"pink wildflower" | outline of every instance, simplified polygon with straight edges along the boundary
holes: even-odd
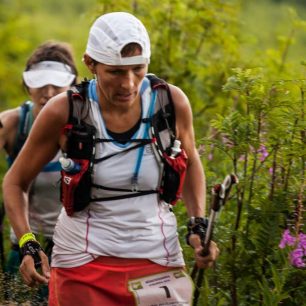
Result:
[[[269,172],[272,176],[273,172],[273,168],[271,166],[269,169]]]
[[[221,138],[222,143],[227,147],[229,148],[233,148],[234,147],[234,143],[225,135],[224,134]]]
[[[279,245],[279,247],[283,249],[287,246],[296,247],[289,253],[290,262],[292,265],[298,268],[305,268],[306,266],[306,236],[303,232],[299,233],[297,237],[292,236],[289,231],[290,230],[286,229],[283,234],[282,239]]]
[[[298,247],[290,253],[290,261],[292,265],[299,268],[306,267],[306,265],[304,261],[303,262],[303,257],[305,257],[305,250],[302,249]]]
[[[257,152],[260,154],[259,159],[262,162],[267,158],[269,154],[267,150],[265,145],[261,144],[260,147]]]
[[[283,234],[282,239],[279,245],[280,248],[282,249],[286,247],[287,245],[289,246],[293,246],[295,244],[296,238],[292,236],[291,235],[289,230],[287,229],[286,229]]]

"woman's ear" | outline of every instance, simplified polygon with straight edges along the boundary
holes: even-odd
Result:
[[[83,57],[83,60],[86,65],[92,74],[95,74],[96,73],[95,64],[92,58],[85,53]]]

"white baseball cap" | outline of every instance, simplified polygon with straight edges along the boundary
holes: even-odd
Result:
[[[53,85],[59,87],[65,87],[71,85],[76,76],[73,72],[71,67],[61,62],[53,61],[42,61],[32,65],[29,70],[23,72],[23,78],[26,85],[30,88],[40,88],[47,85]]]
[[[146,29],[140,20],[131,14],[124,12],[113,12],[100,16],[94,23],[90,29],[86,52],[90,57],[98,62],[109,65],[126,65],[149,64],[151,52],[150,49],[150,40]],[[121,51],[128,43],[136,43],[140,45],[142,49],[142,54],[137,56],[125,57],[121,57]]]

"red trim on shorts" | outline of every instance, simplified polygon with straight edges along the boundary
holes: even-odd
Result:
[[[49,284],[49,306],[76,306],[80,305],[101,306],[135,306],[134,296],[128,290],[128,280],[138,278],[177,269],[177,267],[173,268],[162,266],[145,259],[130,259],[110,257],[101,257],[80,267],[68,268],[51,268],[51,276]]]

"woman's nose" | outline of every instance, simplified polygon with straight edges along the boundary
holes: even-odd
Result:
[[[128,71],[124,76],[121,83],[121,87],[125,89],[130,89],[134,88],[135,83],[134,76],[132,71]]]
[[[45,86],[44,87],[44,94],[45,98],[48,98],[49,99],[56,95],[58,92],[57,87],[56,87],[52,85],[47,85]]]
[[[55,86],[53,85],[47,85],[43,87],[44,93],[44,97],[48,99],[49,99],[55,96],[60,93],[64,90],[64,88]]]

